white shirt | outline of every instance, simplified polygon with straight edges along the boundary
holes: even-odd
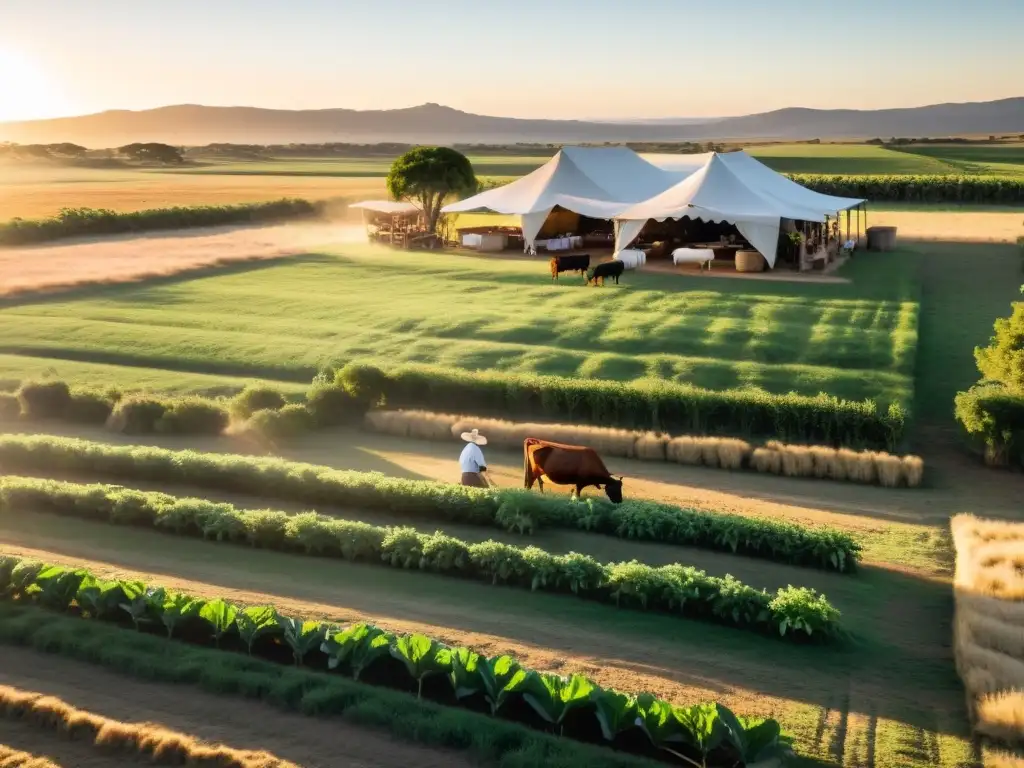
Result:
[[[467,443],[460,456],[460,466],[462,472],[478,473],[481,467],[485,467],[486,463],[484,456],[479,446],[474,443]]]

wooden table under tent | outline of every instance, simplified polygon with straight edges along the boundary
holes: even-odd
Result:
[[[710,153],[702,166],[668,189],[636,205],[625,207],[615,217],[617,251],[644,247],[649,259],[666,258],[678,264],[700,263],[701,267],[720,269],[723,263],[741,272],[786,269],[805,271],[826,268],[842,255],[851,255],[861,241],[861,210],[866,214],[865,200],[821,194],[807,188],[774,171],[742,151],[726,153]],[[850,230],[856,213],[856,235]],[[841,224],[845,215],[845,235]]]

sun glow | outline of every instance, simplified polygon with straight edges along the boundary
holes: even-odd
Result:
[[[0,121],[22,120],[51,117],[66,113],[67,105],[59,90],[40,67],[30,58],[16,51],[0,47]]]

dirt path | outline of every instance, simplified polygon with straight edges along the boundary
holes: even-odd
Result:
[[[328,243],[349,242],[366,237],[361,226],[306,223],[246,228],[206,228],[173,232],[161,232],[125,237],[111,237],[54,245],[0,249],[0,297],[32,292],[71,288],[94,283],[111,284],[168,276],[201,268],[221,266],[233,263],[271,260],[310,252],[312,248]]]
[[[308,768],[405,768],[409,766],[428,768],[461,768],[472,765],[455,753],[400,744],[376,732],[354,727],[338,719],[317,719],[288,714],[245,699],[219,697],[188,687],[138,682],[86,664],[18,648],[3,647],[0,668],[0,683],[59,697],[73,706],[116,720],[128,722],[153,722],[195,737],[241,749],[264,750]],[[63,765],[103,768],[135,761],[103,757],[98,750],[80,742],[68,742],[45,730],[0,719],[0,742],[34,754],[48,756]],[[18,737],[18,741],[7,740],[7,736]]]

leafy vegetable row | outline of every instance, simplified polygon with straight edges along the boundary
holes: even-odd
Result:
[[[497,527],[522,533],[546,526],[587,530],[623,538],[693,546],[771,559],[782,563],[847,572],[854,571],[861,547],[850,535],[828,528],[810,528],[779,520],[750,518],[643,501],[628,501],[616,506],[602,499],[587,499],[583,504],[561,497],[508,489],[484,490],[437,482],[415,481],[262,457],[202,453],[138,446],[122,446],[51,436],[4,435],[0,437],[0,466],[8,469],[82,472],[127,479],[165,481],[303,502],[382,510],[394,515]]]
[[[363,623],[344,628],[282,615],[271,607],[240,607],[219,599],[207,601],[132,581],[98,579],[88,571],[0,556],[0,596],[58,611],[76,610],[83,618],[130,622],[136,630],[163,633],[168,637],[282,661],[282,651],[295,664],[338,670],[354,679],[416,690],[418,700],[424,696],[530,722],[543,729],[568,736],[584,736],[592,719],[604,740],[620,748],[630,743],[626,734],[640,732],[662,756],[679,756],[690,765],[743,766],[780,755],[786,749],[776,720],[741,720],[723,705],[707,703],[678,708],[649,694],[633,695],[602,688],[582,675],[563,677],[524,668],[509,655],[487,658],[465,648],[452,648],[419,634],[399,636]]]
[[[677,564],[655,567],[635,561],[603,564],[585,554],[555,555],[533,546],[525,548],[494,541],[471,544],[439,532],[424,535],[411,528],[385,527],[324,516],[311,512],[293,515],[273,510],[242,511],[229,504],[101,485],[87,485],[30,478],[4,477],[0,481],[0,511],[10,513],[30,509],[120,524],[151,526],[158,530],[279,550],[292,551],[407,569],[411,568],[527,589],[559,592],[639,610],[655,610],[686,617],[702,619],[797,640],[834,638],[840,633],[839,612],[811,588],[782,587],[773,595],[744,584],[730,576],[716,578],[696,568]]]

